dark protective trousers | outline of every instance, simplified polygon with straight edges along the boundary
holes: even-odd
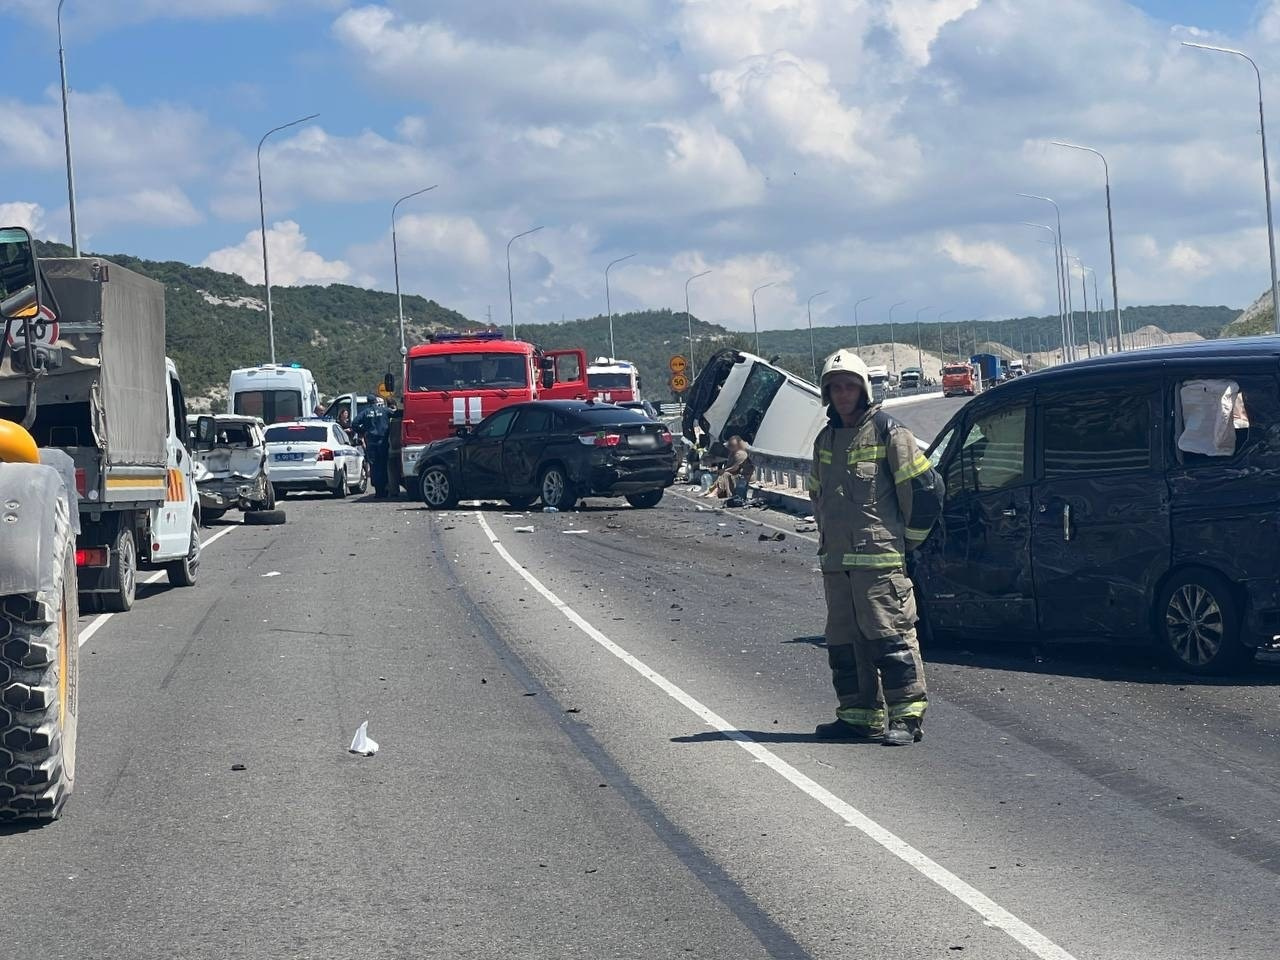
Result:
[[[388,444],[385,440],[381,442],[370,441],[367,448],[371,477],[376,497],[387,497],[388,485]]]
[[[927,705],[925,676],[915,628],[916,610],[912,582],[901,570],[848,570],[823,575],[827,612],[826,637],[828,656],[838,701],[837,716],[851,724],[875,731],[883,730],[887,719],[923,718]]]

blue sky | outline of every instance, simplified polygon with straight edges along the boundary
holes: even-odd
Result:
[[[277,136],[264,152],[273,279],[282,283],[342,281],[391,288],[389,209],[397,196],[436,182],[438,190],[401,207],[402,284],[475,317],[506,314],[505,242],[514,233],[540,223],[547,227],[513,251],[519,316],[541,322],[603,311],[603,264],[620,255],[639,254],[612,272],[614,309],[682,306],[684,278],[703,269],[694,312],[739,329],[750,325],[749,287],[776,279],[760,302],[766,326],[800,326],[809,292],[833,291],[813,306],[823,322],[848,322],[854,299],[871,294],[870,317],[897,299],[954,311],[949,319],[1052,311],[1053,279],[1048,252],[1018,220],[1044,220],[1047,210],[1014,194],[1049,193],[1061,202],[1067,244],[1107,282],[1106,242],[1097,161],[1045,145],[1054,137],[1088,142],[1106,151],[1113,166],[1121,303],[1186,302],[1246,306],[1268,283],[1258,142],[1247,64],[1178,49],[1178,39],[1197,38],[1255,50],[1268,77],[1280,75],[1280,4],[1269,2],[955,0],[394,0],[354,3],[336,0],[67,0],[65,15],[82,242],[87,248],[219,266],[260,282],[254,147],[267,128],[316,111],[318,121]],[[0,104],[10,129],[0,213],[51,238],[68,239],[52,0],[0,0],[0,47],[9,66]],[[1267,82],[1278,126],[1280,83]]]

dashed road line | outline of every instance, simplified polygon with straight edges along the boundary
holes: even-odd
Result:
[[[116,613],[104,613],[98,615],[80,632],[78,644],[81,647],[91,639]],[[201,548],[202,552],[218,540],[237,529],[239,525],[233,525],[225,528],[202,542]],[[157,583],[167,575],[165,571],[157,571],[139,582],[145,585]]]
[[[498,555],[539,594],[591,639],[720,733],[810,797],[981,916],[986,925],[1003,931],[1040,960],[1075,960],[1073,955],[981,892],[751,738],[675,684],[615,643],[562,600],[516,560],[501,543],[481,512],[476,511],[475,516]]]

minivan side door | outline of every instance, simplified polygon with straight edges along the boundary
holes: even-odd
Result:
[[[1031,460],[1028,440],[1033,410],[1028,392],[999,404],[989,404],[966,417],[959,425],[959,441],[953,439],[938,466],[944,477],[945,498],[938,528],[913,556],[912,568],[930,624],[940,631],[1007,635],[1033,632],[1037,624],[1031,572]]]
[[[1162,421],[1162,378],[1158,372],[1116,387],[1090,377],[1067,389],[1041,390],[1037,398],[1038,476],[1034,492],[1032,551],[1040,630],[1047,634],[1069,636],[1150,636],[1155,588],[1172,561],[1169,498],[1160,439]]]

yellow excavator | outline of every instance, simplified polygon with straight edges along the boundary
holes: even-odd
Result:
[[[78,619],[76,539],[78,507],[74,466],[61,450],[41,450],[27,429],[31,424],[0,417],[0,822],[18,820],[50,821],[59,818],[74,785],[78,704]],[[24,228],[0,228],[0,366],[23,371],[28,381],[28,419],[33,419],[37,383],[46,368],[43,352],[50,312],[42,301],[42,286],[31,236]]]

